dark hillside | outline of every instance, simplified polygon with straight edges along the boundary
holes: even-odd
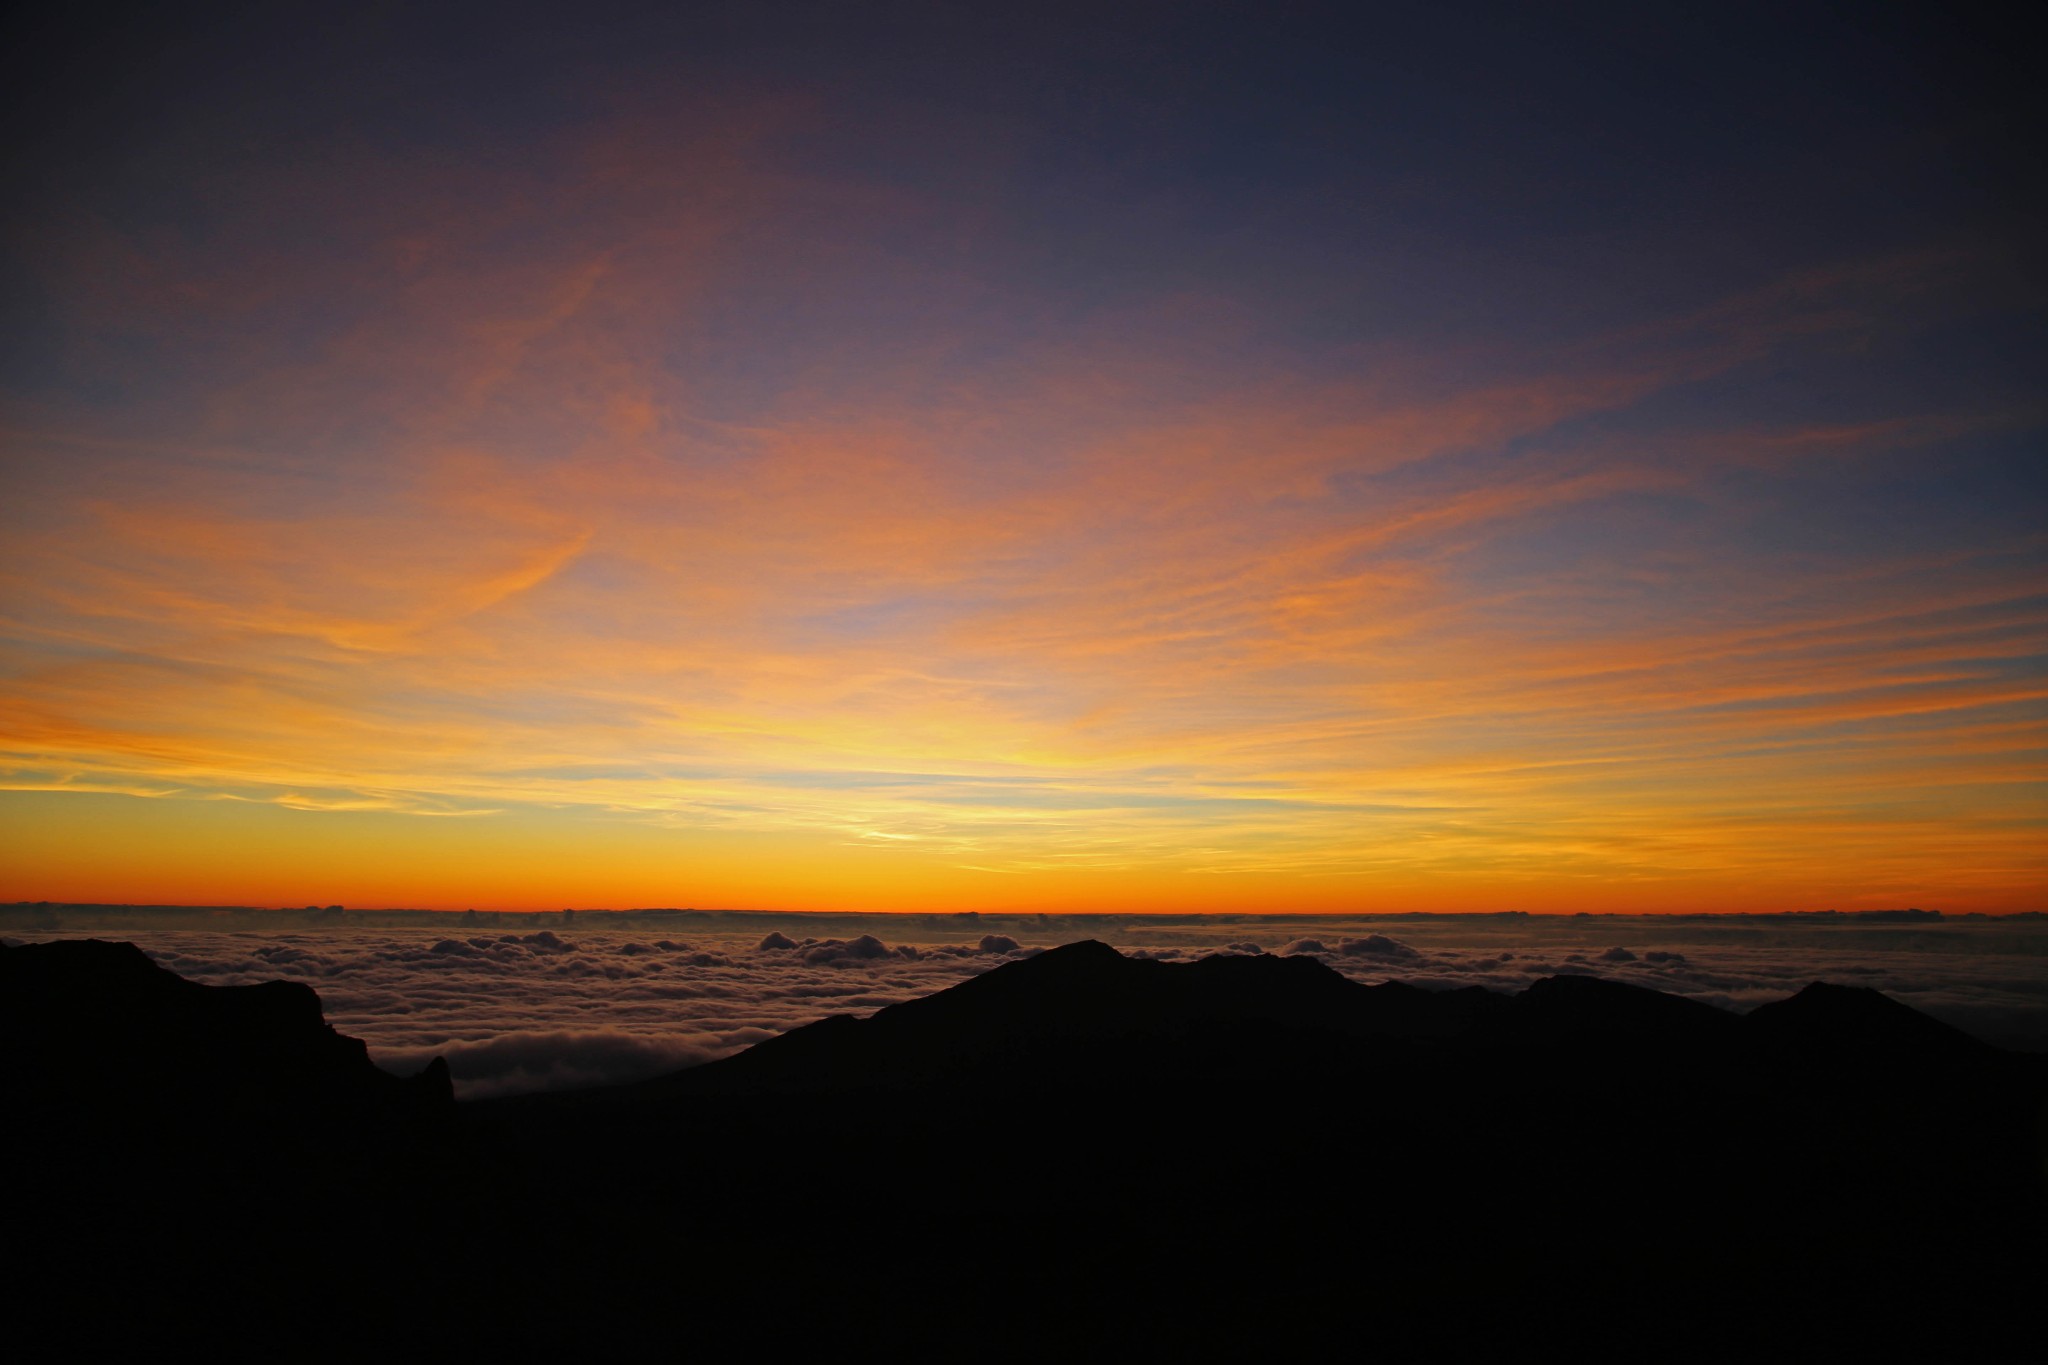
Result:
[[[2021,1317],[2038,1282],[2044,1218],[2040,1060],[1996,1052],[1871,992],[1819,986],[1745,1017],[1591,977],[1549,978],[1517,996],[1354,984],[1309,958],[1223,957],[1167,965],[1081,942],[864,1018],[829,1018],[723,1061],[636,1086],[452,1107],[442,1078],[383,1078],[325,1025],[302,987],[217,991],[185,984],[117,945],[50,945],[0,956],[15,1181],[14,1275],[35,1330],[82,1349],[168,1340],[322,1340],[337,1358],[375,1350],[782,1355],[837,1351],[1024,1356],[1510,1347],[1566,1336],[1589,1351],[1711,1357],[1753,1342],[1961,1346]]]

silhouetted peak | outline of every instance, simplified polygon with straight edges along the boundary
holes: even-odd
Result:
[[[130,1034],[136,1046],[157,1048],[170,1045],[179,1034],[196,1029],[245,1034],[251,1039],[268,1031],[274,1041],[326,1031],[318,994],[304,983],[279,980],[243,986],[213,987],[191,982],[158,965],[133,943],[89,939],[53,941],[10,948],[0,958],[0,983],[6,988],[0,1011],[13,1031],[79,1030],[74,1036],[107,1040]]]
[[[1903,1012],[1918,1015],[1915,1011],[1877,990],[1867,987],[1849,986],[1822,981],[1813,981],[1791,996],[1759,1008],[1782,1013],[1826,1011],[1832,1015],[1854,1010],[1868,1014],[1893,1015]]]
[[[88,939],[45,942],[8,947],[0,944],[0,977],[11,991],[119,987],[132,988],[135,984],[182,982],[181,978],[161,968],[134,943]]]
[[[1310,955],[1283,956],[1272,954],[1245,955],[1218,954],[1199,959],[1186,967],[1190,975],[1204,981],[1228,986],[1283,985],[1291,989],[1324,991],[1356,989],[1356,985],[1324,961]]]
[[[950,1027],[990,1030],[1005,1033],[1072,1029],[1155,1030],[1179,1027],[1192,1020],[1225,1017],[1302,1017],[1306,1011],[1323,1011],[1332,992],[1354,995],[1364,990],[1314,958],[1217,955],[1186,964],[1130,957],[1099,941],[1086,940],[1064,945],[998,967],[937,994],[885,1009],[875,1018],[891,1025],[946,1016]]]
[[[871,1084],[901,1086],[971,1076],[975,1084],[1044,1084],[1057,1078],[1116,1074],[1124,1058],[1146,1057],[1148,1066],[1200,1070],[1203,1058],[1271,1047],[1274,1066],[1287,1063],[1281,1051],[1318,1039],[1431,1039],[1458,1035],[1507,999],[1482,990],[1441,993],[1393,983],[1369,987],[1350,980],[1314,957],[1225,954],[1182,963],[1125,956],[1103,942],[1074,942],[996,967],[939,993],[886,1007],[867,1020],[836,1016],[673,1078],[686,1089],[835,1089]]]
[[[1562,974],[1538,979],[1515,998],[1512,1016],[1516,1029],[1541,1033],[1595,1031],[1611,1033],[1617,1041],[1642,1041],[1646,1034],[1665,1036],[1724,1030],[1736,1024],[1735,1016],[1702,1002],[1588,974]]]
[[[453,1103],[452,1072],[445,1058],[437,1055],[426,1067],[408,1079],[407,1083],[416,1103],[432,1107],[445,1106]]]
[[[404,1083],[372,1066],[363,1041],[337,1033],[325,1021],[317,993],[301,982],[275,981],[243,986],[210,986],[189,981],[159,966],[133,944],[73,939],[9,948],[0,953],[0,1082],[12,1102],[47,1105],[64,1112],[175,1110],[201,1126],[243,1106],[323,1106],[323,1112],[373,1108],[404,1093],[416,1105],[453,1100],[445,1062]]]
[[[1011,1010],[1035,1011],[1084,1008],[1087,1001],[1127,1000],[1134,991],[1142,990],[1151,969],[1166,965],[1126,957],[1110,946],[1093,939],[1058,946],[1030,956],[1004,963],[941,992],[886,1009],[877,1017],[887,1018],[904,1013]]]
[[[998,979],[1006,982],[1029,981],[1039,985],[1051,982],[1093,983],[1116,979],[1134,965],[1133,961],[1108,944],[1095,940],[1082,940],[1058,946],[1000,966],[976,979]]]
[[[1812,982],[1792,997],[1760,1006],[1745,1018],[1745,1026],[1752,1035],[1778,1045],[1885,1051],[1890,1054],[1930,1052],[1983,1053],[1991,1049],[1965,1033],[1871,988]]]
[[[1099,940],[1088,939],[1075,941],[1047,949],[1030,959],[1043,967],[1050,964],[1067,965],[1084,962],[1105,964],[1126,962],[1131,960],[1112,946]]]

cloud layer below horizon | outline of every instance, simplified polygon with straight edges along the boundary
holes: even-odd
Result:
[[[457,931],[297,930],[281,932],[121,931],[170,971],[207,984],[234,985],[281,978],[305,981],[320,992],[330,1024],[367,1042],[378,1064],[405,1075],[445,1055],[463,1099],[625,1082],[710,1061],[829,1014],[862,1014],[931,992],[1078,934],[1019,930],[943,941],[911,921],[892,919],[874,934],[819,937],[797,920],[765,934],[671,937],[568,929]],[[2048,1051],[2048,926],[2035,921],[1896,926],[1632,917],[1291,922],[1253,917],[1243,921],[1122,925],[1115,945],[1129,954],[1184,961],[1213,952],[1310,952],[1353,980],[1518,991],[1537,978],[1562,973],[1595,973],[1740,1011],[1793,993],[1816,978],[1874,988],[1998,1044]]]

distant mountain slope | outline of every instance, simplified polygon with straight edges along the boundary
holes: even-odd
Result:
[[[1082,941],[999,967],[942,992],[882,1009],[867,1019],[838,1015],[792,1031],[732,1057],[615,1092],[614,1098],[652,1105],[657,1097],[914,1091],[935,1085],[989,1088],[1108,1084],[1144,1087],[1163,1071],[1182,1081],[1246,1066],[1279,1075],[1334,1065],[1380,1070],[1425,1059],[1435,1066],[1539,1069],[1565,1056],[1632,1056],[1744,1068],[1753,1082],[1813,1056],[1873,1058],[1895,1067],[1987,1062],[1994,1050],[1872,990],[1814,984],[1795,997],[1741,1016],[1695,1001],[1584,974],[1543,978],[1515,996],[1478,988],[1434,992],[1395,982],[1364,986],[1310,956],[1219,955],[1184,964],[1131,958],[1100,942]],[[1133,1075],[1128,1064],[1141,1052],[1152,1069]],[[559,1097],[532,1101],[535,1108],[567,1102]]]
[[[1129,958],[1098,942],[1084,940],[998,967],[942,992],[882,1009],[866,1021],[841,1016],[793,1031],[731,1057],[636,1089],[702,1095],[762,1090],[842,1091],[874,1086],[908,1089],[942,1082],[993,1085],[1055,1082],[1061,1069],[1076,1080],[1119,1051],[1138,1047],[1178,1073],[1221,1067],[1247,1047],[1265,1048],[1264,1064],[1283,1065],[1284,1049],[1372,1039],[1393,1045],[1464,1035],[1509,1005],[1508,997],[1477,989],[1435,994],[1396,982],[1370,987],[1351,981],[1310,956],[1215,956],[1184,964]]]

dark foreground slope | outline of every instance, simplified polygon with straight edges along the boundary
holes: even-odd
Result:
[[[444,1063],[404,1081],[372,1066],[363,1043],[327,1026],[315,991],[288,981],[227,988],[199,986],[158,967],[134,945],[86,940],[0,948],[0,1176],[5,1178],[0,1245],[0,1345],[29,1360],[82,1358],[110,1348],[153,1352],[177,1343],[240,1354],[294,1322],[344,1310],[345,1299],[316,1307],[316,1282],[355,1252],[381,1243],[397,1190],[419,1180],[419,1161],[447,1130],[454,1104]]]
[[[356,1102],[248,1099],[249,1080],[192,1089],[164,1146],[165,1090],[106,1036],[56,1069],[9,1068],[10,1135],[36,1158],[10,1161],[16,1284],[37,1330],[132,1344],[180,1335],[243,1352],[459,1354],[1024,1356],[1551,1348],[1680,1357],[1780,1348],[1962,1349],[2031,1312],[2047,1225],[2039,1059],[1999,1053],[1872,992],[1819,985],[1745,1017],[1586,976],[1551,978],[1516,996],[1353,984],[1309,958],[1215,958],[1183,966],[1128,959],[1101,945],[1075,943],[864,1019],[826,1019],[727,1060],[638,1086],[459,1107],[421,1099],[434,1082],[369,1084]],[[84,1073],[126,1070],[91,1112],[102,1131],[72,1158],[52,1136],[80,1126],[50,1109]],[[8,950],[5,1054],[20,1055],[34,1033]],[[172,1053],[200,1075],[219,1036],[187,1033]],[[123,1121],[124,1095],[152,1108],[151,1123]]]

